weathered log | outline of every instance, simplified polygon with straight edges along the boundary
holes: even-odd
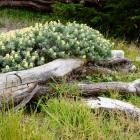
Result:
[[[99,93],[105,93],[106,91],[115,92],[113,91],[118,91],[120,93],[128,93],[126,94],[133,93],[139,95],[140,95],[140,79],[138,79],[132,82],[107,82],[91,83],[82,83],[78,84],[79,89],[81,92],[83,96],[89,96],[93,95],[91,96],[99,95]]]
[[[89,74],[94,72],[97,73],[101,73],[110,74],[114,72],[127,73],[131,72],[135,72],[136,71],[136,67],[133,63],[133,61],[129,59],[124,57],[124,51],[120,50],[112,50],[112,57],[107,60],[103,60],[98,63],[89,62],[85,65],[80,68],[77,69],[77,73],[85,74]]]
[[[53,4],[57,2],[66,3],[64,4],[77,3],[75,4],[79,3],[86,4],[87,7],[88,5],[91,6],[91,5],[93,6],[100,7],[102,2],[101,2],[97,0],[7,0],[9,1],[5,0],[1,0],[0,3],[0,7],[5,7],[3,6],[10,7],[19,7],[32,8],[38,11],[52,11],[51,3],[52,4]]]
[[[76,78],[77,74],[77,70],[82,68],[82,73],[79,73],[81,76],[83,72],[92,67],[89,65],[85,64],[85,61],[80,59],[58,59],[42,66],[37,67],[30,69],[21,71],[17,71],[1,74],[0,75],[0,98],[1,108],[7,101],[7,104],[14,102],[14,104],[24,105],[30,101],[34,96],[34,95],[38,95],[40,96],[44,94],[46,94],[46,92],[53,92],[53,90],[45,84],[42,85],[42,83],[46,83],[46,80],[52,77],[61,77],[67,74],[74,76]],[[136,94],[140,94],[140,87],[139,80],[137,80],[131,83],[116,82],[106,83],[100,83],[78,84],[79,90],[81,91],[82,95],[94,95],[102,92],[106,92],[107,90],[114,91],[116,90],[120,92],[131,92]],[[114,61],[110,60],[105,61],[110,63],[110,61]],[[124,59],[122,58],[114,58],[117,59]],[[93,69],[90,71],[93,72]],[[76,75],[73,75],[74,72]],[[120,62],[122,61],[117,61]]]
[[[140,114],[140,109],[129,103],[124,102],[119,100],[113,99],[102,97],[99,97],[95,98],[87,98],[87,99],[85,98],[81,100],[93,110],[95,109],[104,110],[111,111],[112,113],[112,111],[117,113],[121,112],[122,113],[126,113],[124,114],[128,116],[125,117],[130,117],[137,120],[139,118]]]
[[[124,57],[124,51],[122,50],[112,50],[112,57],[107,60],[103,60],[96,64],[96,66],[103,68],[106,67],[111,70],[114,71],[120,72],[122,73],[135,72],[136,70],[136,68],[134,64],[133,66],[133,61],[129,59]]]
[[[116,91],[122,94],[128,94],[132,93],[130,94],[135,94],[139,96],[140,94],[140,79],[138,79],[132,82],[107,82],[91,83],[77,83],[76,85],[76,83],[73,85],[78,87],[76,88],[80,91],[81,95],[81,96],[85,97],[94,96],[94,97],[98,95],[102,95],[101,94],[106,92],[108,91],[112,92]],[[36,94],[35,97],[36,99],[39,96],[45,95],[46,93],[50,94],[54,92],[55,92],[54,89],[47,84],[42,84],[38,86],[39,90]],[[70,82],[69,86],[73,86]]]
[[[0,74],[0,102],[2,106],[6,101],[9,105],[13,100],[15,104],[17,104],[25,99],[26,101],[27,99],[27,98],[31,97],[38,91],[38,87],[36,90],[36,88],[39,82],[44,82],[48,79],[52,77],[61,77],[84,64],[84,61],[79,59],[56,59],[58,60],[54,60],[54,61],[44,65],[27,70],[21,71],[16,71],[3,74]]]
[[[103,60],[98,63],[88,62],[83,66],[80,67],[73,71],[72,76],[74,77],[70,77],[74,79],[79,78],[85,75],[89,75],[95,73],[107,74],[111,74],[115,72],[127,74],[125,73],[134,73],[136,70],[136,66],[134,65],[132,60],[125,58],[111,58],[108,60]]]
[[[50,91],[54,91],[51,88],[45,85],[40,85],[38,84],[44,82],[48,79],[52,77],[60,77],[66,74],[79,67],[84,63],[82,60],[76,59],[70,59],[62,60],[64,59],[59,59],[45,65],[22,71],[12,72],[4,74],[0,74],[0,102],[2,106],[6,101],[9,105],[13,100],[15,104],[19,104],[21,101],[21,104],[26,104],[35,94],[39,93],[38,95],[40,96]],[[123,93],[131,92],[139,95],[140,93],[140,81],[139,79],[137,80],[129,83],[117,82],[97,83],[86,83],[88,84],[82,83],[78,84],[79,89],[84,96],[95,95],[105,92],[108,90],[110,91],[114,91],[116,90]]]

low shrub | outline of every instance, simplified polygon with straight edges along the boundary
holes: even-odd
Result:
[[[101,60],[101,59],[105,59],[111,56],[111,51],[110,51],[113,45],[108,41],[110,40],[106,40],[100,32],[91,28],[84,24],[78,24],[74,22],[72,23],[68,23],[64,25],[59,22],[52,22],[48,23],[48,22],[44,24],[44,25],[40,23],[41,24],[36,23],[35,27],[31,26],[20,30],[12,31],[11,31],[7,33],[2,33],[0,36],[0,67],[2,72],[6,72],[10,71],[27,69],[36,66],[38,66],[51,61],[58,58],[67,58],[72,57],[70,58],[78,57],[86,59],[86,58],[91,60],[92,61],[97,62]]]
[[[139,0],[112,0],[103,0],[105,1],[101,1],[101,7],[94,6],[92,7],[88,7],[82,4],[70,4],[56,3],[52,6],[54,10],[53,9],[52,15],[51,13],[53,19],[61,19],[62,22],[73,21],[75,20],[79,23],[84,23],[99,31],[105,35],[111,37],[124,39],[128,41],[134,41],[138,40],[138,44],[140,40],[139,36],[140,32],[139,27],[140,29],[140,4]]]

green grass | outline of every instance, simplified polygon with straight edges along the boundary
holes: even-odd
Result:
[[[126,140],[130,139],[133,140],[140,140],[139,129],[140,121],[136,122],[128,118],[126,119],[123,115],[119,114],[114,115],[113,113],[108,114],[107,112],[103,112],[98,115],[99,113],[97,109],[94,113],[87,107],[82,105],[79,101],[75,101],[65,98],[56,98],[54,99],[50,99],[48,102],[40,104],[41,112],[39,113],[34,113],[34,111],[31,115],[27,115],[22,111],[18,112],[18,111],[11,110],[6,112],[2,112],[0,116],[0,139],[9,140],[13,139],[16,140],[33,140],[31,139],[38,140],[54,140],[58,139],[67,140],[88,140],[86,139],[93,140],[93,139],[100,140]]]
[[[49,20],[50,18],[49,14],[48,13],[44,13],[44,14],[39,12],[29,11],[22,9],[18,10],[20,9],[3,8],[0,8],[0,28],[3,27],[9,29],[7,30],[21,28],[33,25],[36,23],[40,23],[39,22],[43,23]]]
[[[69,86],[66,82],[66,78],[64,78],[60,84],[54,81],[49,85],[54,88],[55,92],[51,95],[48,95],[42,99],[40,99],[38,103],[33,103],[23,110],[19,111],[12,109],[7,111],[3,110],[0,113],[0,140],[55,140],[59,139],[66,140],[129,140],[140,140],[140,120],[134,121],[133,119],[127,118],[122,114],[115,114],[111,112],[99,112],[99,110],[92,111],[80,101],[79,93],[76,86]],[[50,20],[49,15],[45,14],[31,12],[23,10],[1,8],[0,17],[0,27],[4,27],[8,28],[8,30],[12,29],[21,28],[26,26],[35,24],[35,22],[45,22],[46,20]],[[120,81],[129,82],[134,80],[140,78],[140,62],[136,61],[136,57],[139,56],[140,58],[140,53],[137,48],[133,45],[127,47],[125,42],[122,41],[118,43],[117,42],[114,49],[120,49],[125,51],[125,56],[133,60],[135,65],[137,66],[137,72],[133,74],[119,74],[115,73],[111,75],[99,74],[94,74],[89,76],[85,76],[82,80],[93,82],[101,82]],[[131,94],[126,95],[121,95],[117,92],[109,92],[109,91],[101,96],[103,96],[121,100],[126,101],[133,104],[138,107],[140,107],[140,99],[138,96]],[[14,20],[14,25],[12,24]]]

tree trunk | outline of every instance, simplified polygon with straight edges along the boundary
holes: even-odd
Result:
[[[7,101],[7,104],[11,104],[13,101],[15,105],[22,101],[28,102],[32,98],[34,94],[38,92],[40,88],[38,88],[39,83],[45,82],[48,79],[52,77],[61,77],[84,64],[84,61],[79,59],[56,59],[58,60],[54,60],[54,61],[44,65],[27,70],[21,71],[17,71],[1,74],[0,75],[0,98],[1,108]]]
[[[91,6],[96,6],[100,7],[101,6],[101,2],[97,0],[1,0],[0,2],[0,6],[2,7],[6,6],[7,7],[19,7],[32,8],[38,11],[52,11],[51,4],[53,4],[57,2],[59,2],[68,4],[73,3],[82,3],[90,6],[93,5]]]
[[[108,82],[92,83],[82,83],[78,84],[79,89],[81,92],[83,96],[89,96],[93,95],[91,96],[99,95],[101,93],[105,93],[106,91],[115,92],[113,91],[118,91],[120,93],[128,93],[126,94],[133,93],[139,95],[140,95],[140,79],[138,79],[132,82]]]
[[[106,92],[108,91],[112,92],[116,91],[122,94],[133,94],[131,93],[138,95],[139,97],[140,93],[140,79],[137,79],[137,80],[130,82],[107,82],[91,83],[80,83],[74,84],[75,87],[76,85],[81,94],[81,96],[85,97],[94,96],[94,97],[98,95],[102,95],[101,94]],[[46,93],[50,94],[54,92],[54,89],[51,87],[46,83],[47,84],[43,83],[45,84],[40,84],[39,87],[39,92],[37,92],[35,96],[33,97],[38,98],[38,96],[41,96],[46,94]],[[73,86],[70,82],[69,86]]]

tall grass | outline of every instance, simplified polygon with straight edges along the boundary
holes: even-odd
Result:
[[[122,115],[115,115],[112,113],[108,114],[108,113],[103,111],[99,115],[99,110],[95,110],[94,113],[86,106],[82,105],[80,101],[73,101],[69,99],[63,98],[55,99],[50,99],[48,102],[40,104],[41,112],[36,114],[27,115],[22,111],[19,112],[14,110],[6,112],[1,113],[0,118],[0,139],[9,140],[13,139],[16,140],[54,140],[58,139],[67,140],[105,140],[129,140],[127,139],[135,140],[139,140],[140,137],[139,130],[140,121],[136,122],[128,118],[126,118]]]
[[[49,14],[45,13],[44,14],[39,12],[29,11],[22,9],[5,8],[1,8],[0,6],[0,28],[3,27],[8,29],[9,30],[14,29],[21,28],[33,25],[36,23],[40,23],[39,22],[43,23],[47,21],[50,17],[49,18]]]

